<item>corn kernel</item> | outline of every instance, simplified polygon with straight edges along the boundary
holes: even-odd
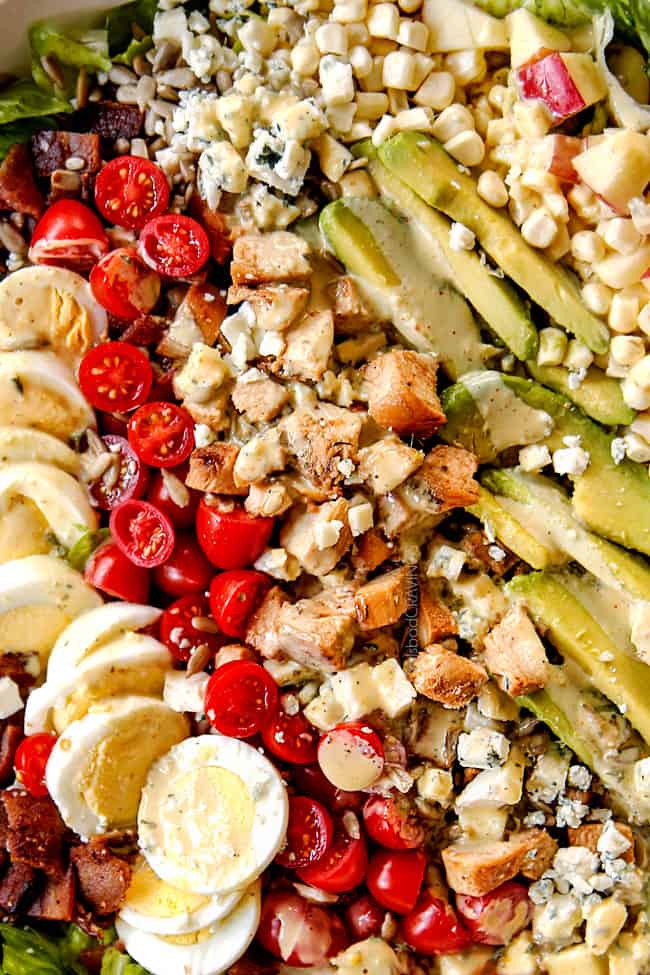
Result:
[[[373,120],[381,118],[388,110],[388,99],[387,95],[381,92],[371,93],[358,92],[356,98],[356,110],[355,117],[359,119]]]
[[[426,52],[429,38],[429,30],[426,24],[420,21],[416,21],[408,19],[401,19],[397,37],[398,43],[402,45],[422,52]]]
[[[466,131],[457,134],[444,143],[444,147],[447,152],[462,165],[469,167],[473,167],[479,165],[483,160],[485,156],[485,145],[480,135],[474,131]]]
[[[605,255],[605,246],[601,237],[596,232],[586,230],[575,233],[571,240],[571,254],[577,260],[592,263],[602,260]]]
[[[639,313],[637,321],[639,327],[645,334],[650,336],[650,304],[646,304],[644,308]]]
[[[331,16],[334,21],[345,24],[364,21],[367,15],[368,4],[366,0],[337,0],[334,6]]]
[[[556,262],[560,260],[568,254],[570,249],[570,238],[566,224],[560,223],[558,227],[558,231],[551,245],[545,249],[545,253],[549,260]]]
[[[334,183],[338,183],[353,159],[352,153],[343,145],[327,133],[323,133],[319,138],[312,143],[314,150],[318,156],[320,167],[327,179]]]
[[[389,88],[387,92],[389,103],[389,113],[395,116],[400,112],[407,110],[409,106],[408,97],[405,91],[397,89],[391,89]]]
[[[569,219],[569,208],[568,203],[564,195],[560,192],[550,192],[543,194],[543,201],[546,208],[556,220],[562,223],[567,223]]]
[[[356,22],[347,24],[348,43],[350,47],[357,45],[368,45],[370,36],[366,24],[361,22]]]
[[[371,37],[368,46],[369,52],[374,56],[378,55],[385,56],[393,51],[397,50],[398,46],[396,41],[390,39],[384,38]]]
[[[609,247],[619,253],[628,256],[634,254],[641,244],[641,236],[635,227],[631,219],[618,217],[612,219],[601,221],[596,229],[598,233]]]
[[[419,88],[430,74],[434,68],[435,62],[432,57],[420,52],[414,52],[415,68],[415,88]]]
[[[278,41],[278,36],[273,27],[259,17],[252,17],[239,30],[237,36],[244,50],[255,52],[266,58],[273,52]]]
[[[385,56],[383,67],[383,83],[385,87],[406,90],[414,90],[417,86],[416,63],[412,53],[402,50],[391,52]]]
[[[571,339],[568,344],[567,352],[564,359],[563,364],[566,368],[573,371],[577,371],[581,369],[587,369],[593,363],[594,359],[593,354],[586,344],[576,339]]]
[[[495,172],[491,170],[485,170],[480,176],[478,182],[478,193],[485,202],[496,208],[503,208],[508,202],[508,191],[501,177]]]
[[[372,67],[370,71],[359,79],[360,86],[363,91],[379,92],[384,91],[383,72],[384,58],[380,56],[372,57]]]
[[[490,106],[498,111],[502,111],[503,108],[508,96],[508,89],[503,85],[494,85],[490,90],[487,95]]]
[[[394,118],[386,114],[380,121],[374,130],[372,136],[372,142],[375,147],[379,146],[393,135],[394,135],[396,130]]]
[[[626,455],[630,460],[641,463],[646,463],[650,461],[650,445],[642,437],[637,434],[629,431],[624,437]]]
[[[359,79],[367,77],[371,73],[373,65],[373,61],[372,57],[365,47],[356,44],[349,53],[349,62],[352,68],[354,75]]]
[[[291,62],[293,70],[299,74],[308,77],[314,75],[318,71],[320,60],[320,53],[315,43],[308,41],[301,41],[293,49],[291,53]]]
[[[621,384],[621,388],[624,401],[630,408],[639,411],[647,410],[650,406],[650,390],[644,389],[639,386],[629,378],[625,378]]]
[[[395,122],[397,131],[408,131],[431,132],[433,127],[434,117],[432,110],[421,107],[408,109],[400,112],[396,115]]]
[[[413,99],[416,104],[431,108],[437,111],[442,111],[451,105],[454,99],[455,87],[455,82],[452,75],[447,72],[432,72],[421,85],[418,89]]]
[[[539,345],[537,357],[537,363],[541,366],[554,366],[561,365],[565,357],[568,346],[568,338],[565,332],[556,327],[548,327],[540,330],[539,337]]]
[[[487,145],[491,147],[506,144],[515,143],[517,140],[517,134],[516,129],[511,119],[507,118],[501,119],[494,119],[489,122],[486,137]]]
[[[582,289],[581,294],[587,308],[595,314],[599,315],[603,315],[607,314],[611,306],[613,294],[612,290],[605,285],[598,282],[588,282]]]
[[[370,8],[367,19],[367,24],[370,35],[374,37],[393,40],[397,40],[400,23],[399,9],[395,4],[389,3],[378,3]]]
[[[485,77],[487,66],[484,54],[478,49],[471,49],[449,53],[445,60],[445,68],[454,76],[456,83],[460,86],[464,86],[479,82]]]
[[[362,198],[367,198],[369,199],[377,197],[377,191],[375,186],[368,174],[362,170],[356,170],[347,173],[341,178],[340,183],[341,192],[343,197]]]
[[[612,338],[610,344],[610,351],[611,355],[616,362],[622,365],[631,366],[640,361],[645,356],[645,344],[643,339],[637,336],[623,335],[617,335]]]
[[[472,113],[466,108],[456,103],[451,105],[442,112],[436,120],[434,127],[434,136],[443,143],[447,142],[455,136],[467,131],[474,131],[474,119]]]
[[[418,11],[422,5],[423,0],[398,0],[399,6],[402,11],[407,14],[412,14]]]
[[[520,136],[525,139],[541,138],[549,132],[552,124],[552,120],[549,112],[541,101],[529,101],[527,102],[517,102],[513,108],[513,115],[516,127]]]
[[[543,207],[539,207],[532,212],[526,219],[522,225],[521,232],[524,240],[532,246],[538,248],[545,248],[551,245],[557,233],[558,228],[556,222],[547,210]]]
[[[613,331],[624,334],[635,331],[637,326],[637,320],[639,313],[639,299],[633,296],[624,296],[620,292],[614,294],[612,298],[609,314],[608,321],[610,327]]]
[[[319,76],[324,102],[328,105],[344,104],[353,100],[355,92],[351,66],[339,60],[332,55],[326,55],[320,60],[319,71]]]
[[[632,382],[644,389],[650,389],[650,355],[644,355],[644,357],[636,363],[630,370],[629,377]]]
[[[348,50],[348,35],[346,29],[342,24],[336,23],[327,23],[318,28],[314,36],[317,47],[322,54],[331,54],[343,56],[347,54]]]
[[[643,197],[634,197],[628,201],[628,206],[631,216],[632,221],[639,234],[644,236],[650,234],[650,206]]]

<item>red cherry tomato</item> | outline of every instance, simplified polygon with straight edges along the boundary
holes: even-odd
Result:
[[[149,359],[140,348],[125,342],[116,341],[101,344],[91,349],[84,355],[79,367],[78,380],[83,394],[94,408],[107,412],[124,412],[139,406],[147,399],[153,380],[153,372]]]
[[[89,270],[109,251],[109,242],[102,225],[95,213],[88,207],[73,199],[62,199],[50,206],[37,223],[32,236],[28,256],[33,263],[53,265],[80,271]]]
[[[14,765],[18,780],[33,797],[43,797],[49,795],[45,782],[45,772],[47,763],[52,750],[57,740],[57,735],[49,733],[39,733],[24,738],[19,744],[14,757]]]
[[[425,840],[425,830],[411,810],[410,805],[406,799],[377,795],[373,795],[366,802],[363,809],[364,824],[370,838],[383,847],[394,850],[407,850],[419,848]]]
[[[162,170],[152,162],[141,157],[124,155],[116,157],[103,166],[96,178],[95,187],[95,202],[100,212],[110,223],[128,229],[139,230],[151,219],[164,212],[168,206],[170,192],[166,177]]]
[[[207,504],[204,496],[201,500],[197,511],[196,528],[198,541],[209,560],[219,569],[229,569],[243,568],[256,560],[265,548],[273,530],[275,519],[250,516],[242,507],[235,507],[232,511]]]
[[[302,868],[318,861],[324,856],[332,841],[335,826],[330,815],[323,805],[311,798],[303,796],[291,796],[290,801],[289,819],[286,845],[276,858],[276,862],[281,866],[292,869]]]
[[[350,836],[340,821],[335,826],[334,838],[325,856],[316,863],[298,871],[298,877],[306,883],[330,893],[345,893],[357,887],[365,878],[368,862],[367,844],[362,833],[358,838]]]
[[[365,789],[374,784],[381,776],[384,765],[384,751],[381,739],[373,729],[360,722],[341,723],[325,734],[320,741],[318,751],[318,762],[324,774],[336,787],[355,790]]]
[[[85,567],[84,578],[89,584],[111,596],[130,602],[147,603],[149,594],[149,571],[132,563],[114,542],[110,541],[102,545],[92,554]]]
[[[152,467],[165,468],[177,466],[187,459],[194,447],[193,421],[189,414],[180,407],[168,402],[148,402],[139,407],[129,420],[128,431],[129,441],[140,458]]]
[[[196,648],[202,644],[207,644],[212,654],[216,653],[224,641],[217,632],[197,628],[192,621],[199,619],[209,620],[210,612],[208,598],[199,594],[194,594],[180,598],[168,606],[162,614],[159,625],[160,639],[168,648],[177,661],[184,662],[188,660]]]
[[[300,766],[293,770],[293,779],[296,785],[300,790],[316,798],[334,812],[338,812],[346,810],[359,810],[363,804],[364,794],[358,791],[354,792],[337,789],[326,778],[317,763],[304,766]]]
[[[148,491],[147,498],[169,517],[176,528],[188,528],[194,525],[196,511],[200,496],[199,492],[186,488],[188,499],[188,503],[184,505],[179,504],[176,496],[170,488],[171,478],[177,478],[184,487],[186,472],[184,465],[176,469],[155,471]]]
[[[206,715],[213,726],[223,734],[238,738],[247,738],[261,731],[268,723],[278,705],[278,691],[274,680],[262,666],[250,660],[236,660],[225,664],[217,669],[211,676],[206,690],[205,705]]]
[[[161,565],[168,560],[172,553],[175,543],[175,533],[171,521],[151,503],[142,500],[132,499],[113,509],[110,516],[109,525],[112,537],[124,553],[135,565],[145,568],[153,568]]]
[[[433,955],[457,953],[467,950],[472,944],[472,939],[469,933],[462,925],[452,907],[444,901],[427,890],[421,894],[413,910],[402,920],[401,933],[404,940],[416,951],[425,955]]]
[[[326,964],[328,958],[335,956],[347,947],[349,940],[342,921],[333,911],[309,902],[298,894],[287,890],[270,892],[264,897],[260,922],[257,933],[257,940],[268,952],[292,966],[303,967],[320,966]]]
[[[179,597],[192,594],[203,593],[208,587],[213,575],[213,568],[203,554],[191,533],[178,533],[173,551],[165,563],[159,566],[154,570],[153,577],[155,584],[164,592],[170,595]]]
[[[201,225],[191,217],[174,214],[167,214],[155,218],[147,223],[142,230],[139,243],[140,254],[145,262],[158,273],[167,277],[177,278],[191,276],[201,269],[210,256],[210,244],[207,234]]]
[[[102,258],[92,269],[89,280],[93,294],[97,301],[113,315],[131,321],[152,310],[160,297],[160,277],[143,262],[134,247],[125,247],[112,251]]]
[[[406,851],[377,850],[371,857],[368,867],[366,882],[370,892],[378,902],[388,909],[400,914],[408,914],[415,906],[421,889],[427,862],[424,854],[420,850]]]
[[[484,896],[456,895],[456,907],[463,923],[476,942],[489,945],[506,945],[528,925],[532,911],[532,906],[528,897],[528,890],[524,885],[515,881],[509,881]]]
[[[119,504],[132,498],[139,498],[145,493],[149,479],[148,472],[128,443],[126,439],[117,435],[108,434],[101,438],[112,454],[118,467],[117,476],[113,465],[96,481],[90,486],[90,492],[97,506],[103,510],[110,510]]]
[[[348,927],[356,940],[364,940],[370,937],[380,937],[387,914],[386,910],[369,895],[365,894],[353,901],[346,909],[345,916]]]
[[[311,764],[316,759],[319,736],[317,731],[312,727],[301,712],[291,715],[287,714],[281,706],[262,732],[262,738],[266,749],[277,758],[292,764]]]
[[[271,580],[262,572],[242,569],[238,570],[228,570],[214,577],[210,589],[210,603],[213,614],[222,632],[228,636],[240,639],[244,637],[248,620],[272,585]]]

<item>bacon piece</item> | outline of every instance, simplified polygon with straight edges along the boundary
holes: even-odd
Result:
[[[76,117],[82,130],[95,133],[102,139],[114,141],[119,138],[132,139],[140,134],[144,120],[144,115],[136,106],[124,104],[108,100],[90,104]]]
[[[35,677],[27,672],[23,658],[17,654],[9,653],[0,653],[0,677],[10,677],[18,685],[24,699],[27,691],[31,688],[35,681]]]
[[[74,156],[84,160],[83,173],[96,173],[100,169],[101,163],[100,138],[97,134],[44,130],[33,135],[31,142],[32,156],[37,176],[41,178],[50,177],[56,170],[66,170],[66,161]]]
[[[74,870],[71,866],[61,876],[48,878],[45,887],[27,910],[27,914],[32,917],[50,921],[72,921],[75,913],[76,891],[76,878]]]
[[[0,911],[11,914],[16,911],[26,896],[33,884],[36,876],[34,869],[26,863],[11,863],[0,881]]]
[[[44,207],[43,197],[35,182],[28,146],[19,143],[11,148],[0,167],[0,209],[15,211],[37,218],[42,214]]]
[[[36,798],[21,790],[6,790],[0,795],[7,817],[7,836],[6,847],[12,861],[26,864],[35,869],[41,869],[48,873],[62,873],[62,842],[65,831],[65,826],[53,801],[48,797]]]
[[[136,345],[146,346],[158,344],[165,330],[169,324],[168,320],[162,316],[150,315],[144,315],[140,316],[133,321],[128,323],[120,335],[120,340]]]
[[[23,736],[22,728],[17,724],[12,724],[7,722],[3,722],[4,726],[0,735],[0,786],[5,786],[13,779],[14,759],[17,748]]]
[[[114,913],[120,908],[129,885],[131,876],[131,868],[127,861],[115,855],[99,842],[90,842],[89,844],[72,848],[70,852],[70,858],[76,869],[80,895],[95,913],[102,916]]]

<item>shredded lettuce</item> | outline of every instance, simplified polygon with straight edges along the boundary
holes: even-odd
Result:
[[[78,960],[81,951],[97,943],[74,925],[70,925],[62,937],[45,934],[30,927],[22,928],[2,922],[0,926],[0,940],[2,947],[2,959],[1,970],[4,975],[88,975],[87,970]]]
[[[126,954],[119,951],[115,948],[109,948],[103,955],[101,971],[100,975],[147,975],[146,970],[133,960]]]
[[[66,556],[66,560],[71,567],[80,572],[84,571],[87,561],[96,549],[109,537],[110,533],[109,528],[101,528],[97,530],[86,530],[69,550]]]

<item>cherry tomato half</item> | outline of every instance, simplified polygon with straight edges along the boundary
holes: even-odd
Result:
[[[97,506],[103,510],[110,510],[119,504],[132,498],[139,498],[146,492],[149,478],[147,469],[141,462],[125,438],[112,434],[107,434],[101,438],[113,456],[117,471],[112,464],[101,477],[90,486],[90,492]]]
[[[261,731],[268,723],[278,706],[278,691],[274,680],[262,666],[250,660],[236,660],[225,664],[217,669],[211,676],[207,687],[205,701],[205,712],[212,725],[223,734],[238,738],[247,738]]]
[[[130,499],[112,510],[109,523],[111,534],[116,543],[134,565],[146,568],[153,568],[166,562],[171,555],[175,544],[175,533],[171,521],[151,503],[142,500]]]
[[[147,603],[149,594],[149,571],[132,563],[114,542],[108,541],[98,548],[89,558],[84,571],[84,578],[90,585],[110,595],[128,602]]]
[[[28,257],[33,263],[52,265],[83,272],[93,267],[109,250],[109,242],[102,225],[96,214],[88,207],[73,199],[62,199],[53,204],[45,212],[36,225],[31,240]]]
[[[14,759],[14,765],[18,780],[33,797],[43,797],[49,795],[45,782],[45,771],[50,754],[57,740],[57,735],[52,733],[37,733],[23,739],[18,746]]]
[[[363,809],[364,824],[370,838],[383,847],[394,850],[407,850],[419,848],[425,840],[425,830],[412,811],[409,802],[402,797],[397,798],[385,796],[373,795],[366,802]]]
[[[527,889],[524,885],[515,881],[508,881],[484,896],[456,895],[456,907],[463,923],[476,942],[489,945],[506,945],[527,926],[531,916],[532,908]]]
[[[131,410],[145,402],[150,391],[153,379],[153,372],[149,359],[140,348],[125,342],[116,341],[101,344],[92,348],[84,355],[79,367],[78,380],[83,394],[94,408],[107,412],[123,412]]]
[[[381,739],[373,729],[360,722],[341,723],[329,731],[321,738],[318,750],[318,762],[325,776],[336,787],[352,791],[366,789],[375,783],[381,776],[384,766],[384,751]]]
[[[250,516],[240,505],[230,510],[207,504],[205,496],[201,500],[197,511],[196,524],[197,537],[201,547],[212,564],[221,569],[235,569],[242,568],[253,563],[265,548],[273,530],[275,519]]]
[[[191,533],[179,533],[172,553],[165,563],[154,570],[153,576],[155,584],[164,592],[173,596],[181,596],[199,593],[203,593],[208,587],[213,575],[213,568],[204,555]]]
[[[304,766],[300,766],[294,769],[292,773],[293,780],[300,791],[310,795],[322,802],[325,806],[335,812],[350,810],[357,811],[361,809],[364,799],[364,793],[357,791],[353,792],[337,789],[326,778],[317,763]]]
[[[301,711],[291,716],[280,707],[269,723],[262,731],[262,739],[267,750],[277,758],[292,764],[311,764],[316,760],[319,734],[309,723]]]
[[[356,940],[364,940],[370,937],[379,937],[386,919],[387,911],[372,897],[367,893],[350,903],[345,912],[345,917],[349,928]]]
[[[244,638],[247,621],[271,587],[272,583],[268,576],[261,572],[241,569],[222,572],[213,579],[210,589],[210,604],[213,615],[223,633],[234,638]]]
[[[162,614],[159,626],[160,640],[167,646],[176,661],[186,662],[199,645],[207,644],[212,654],[216,654],[223,642],[218,632],[196,626],[194,621],[201,620],[207,625],[211,622],[209,617],[210,611],[207,597],[199,594],[192,594],[181,598],[169,605]]]
[[[303,796],[291,796],[290,801],[286,846],[276,857],[276,862],[281,866],[292,869],[304,868],[322,859],[331,844],[335,827],[330,815],[323,805],[311,798]]]
[[[148,402],[139,407],[129,420],[128,431],[129,441],[140,458],[152,467],[165,468],[177,466],[187,459],[194,447],[193,421],[189,414],[182,408],[168,402]]]
[[[89,279],[94,298],[114,316],[131,321],[152,310],[156,304],[160,295],[160,277],[144,264],[134,247],[124,247],[110,252],[92,268]]]
[[[414,909],[421,889],[427,862],[424,854],[420,850],[406,851],[377,850],[372,856],[369,863],[366,880],[369,891],[379,903],[388,909],[400,914],[407,914]]]
[[[97,207],[106,220],[121,227],[134,230],[140,230],[147,221],[164,212],[168,206],[170,192],[168,183],[164,173],[158,166],[149,160],[140,157],[124,155],[116,157],[104,165],[96,177],[95,188],[95,200]]]
[[[403,920],[401,927],[402,938],[416,951],[426,955],[433,955],[457,953],[467,950],[472,945],[472,939],[469,933],[461,924],[453,908],[440,898],[433,895],[430,891],[426,890],[420,896],[413,910]]]
[[[172,278],[187,277],[196,273],[206,262],[210,255],[210,242],[204,229],[197,221],[187,215],[167,214],[155,218],[147,223],[142,230],[139,243],[140,254],[145,262],[159,274]]]
[[[362,883],[365,877],[368,863],[367,845],[363,833],[358,837],[350,836],[340,820],[335,826],[334,838],[325,856],[316,863],[297,871],[299,878],[306,883],[330,893],[342,893],[350,891]]]
[[[320,966],[326,964],[328,958],[335,956],[347,947],[349,940],[342,921],[333,911],[310,902],[295,892],[283,890],[269,892],[264,898],[257,938],[261,945],[274,956],[293,966],[303,967]]]
[[[181,466],[177,469],[164,469],[155,471],[148,491],[147,498],[169,517],[176,528],[188,528],[194,525],[196,511],[200,497],[200,493],[185,486],[184,482],[186,474],[185,467]],[[180,501],[186,499],[187,503],[182,505]]]

